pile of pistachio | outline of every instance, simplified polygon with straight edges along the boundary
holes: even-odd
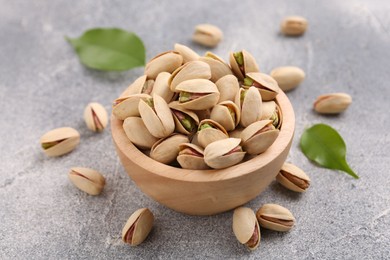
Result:
[[[188,47],[175,43],[175,50],[162,53],[153,58],[146,66],[144,75],[135,80],[113,104],[113,113],[115,117],[123,121],[123,129],[131,142],[155,160],[165,164],[179,165],[186,169],[219,169],[229,167],[266,151],[277,138],[282,124],[282,113],[275,99],[280,89],[276,80],[266,74],[259,72],[259,68],[253,56],[245,50],[230,54],[229,65],[221,58],[209,51],[202,58]]]

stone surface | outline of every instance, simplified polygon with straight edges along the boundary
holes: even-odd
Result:
[[[162,1],[42,1],[0,0],[0,111],[2,111],[0,133],[1,157],[0,184],[0,259],[114,259],[137,258],[152,259],[217,258],[286,259],[388,259],[390,255],[390,182],[388,171],[390,149],[389,90],[390,74],[390,1],[383,1],[243,1]],[[312,185],[306,194],[294,194],[274,182],[263,194],[246,205],[255,210],[265,203],[278,203],[290,209],[297,219],[296,228],[285,234],[263,230],[261,245],[254,253],[247,252],[236,240],[232,231],[232,212],[206,217],[187,216],[165,208],[144,195],[127,176],[114,151],[109,128],[99,135],[86,129],[82,116],[85,105],[92,101],[100,102],[110,111],[111,102],[137,77],[144,71],[140,68],[120,73],[103,73],[83,67],[69,44],[64,40],[64,36],[77,37],[85,30],[94,27],[119,27],[133,31],[145,41],[148,58],[172,48],[175,42],[188,45],[201,54],[207,50],[192,43],[190,39],[194,25],[205,22],[215,24],[223,30],[225,38],[214,51],[226,59],[228,51],[245,48],[257,58],[262,71],[269,73],[275,66],[292,65],[301,67],[307,74],[306,80],[296,89],[288,94],[295,109],[297,122],[295,138],[288,160],[304,169],[312,178]],[[319,122],[327,123],[339,131],[344,138],[348,149],[348,161],[361,178],[356,180],[343,173],[320,168],[309,162],[298,148],[299,138],[305,128]],[[39,148],[39,139],[44,132],[62,126],[77,128],[81,134],[81,145],[70,154],[59,158],[47,158]],[[122,243],[120,237],[122,227],[131,213],[141,207],[149,207],[156,217],[155,227],[145,242],[138,247],[130,247]],[[78,190],[67,180],[67,173],[72,166],[91,167],[105,174],[108,183],[101,196],[93,197]],[[327,92],[348,92],[355,102],[340,116],[322,116],[312,112],[312,103],[317,96]],[[309,20],[309,29],[302,38],[285,38],[278,33],[280,21],[285,15],[302,15]]]

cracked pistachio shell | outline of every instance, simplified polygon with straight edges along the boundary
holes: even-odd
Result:
[[[260,120],[262,116],[262,97],[256,87],[251,87],[248,89],[240,88],[236,95],[235,100],[236,105],[240,107],[241,114],[240,123],[241,126],[246,127],[255,122]]]
[[[78,131],[72,128],[68,127],[63,127],[61,128],[53,129],[42,136],[40,140],[41,146],[47,156],[53,157],[56,156],[60,156],[70,152],[76,148],[80,141],[80,135]]]
[[[242,55],[242,60],[243,64],[241,65],[238,63],[235,57],[233,52],[230,52],[229,57],[230,67],[231,65],[232,70],[239,80],[243,80],[245,77],[246,73],[255,72],[259,72],[259,67],[256,61],[252,55],[247,51],[246,50],[242,50],[242,51],[237,53],[242,53],[239,55]]]
[[[262,115],[261,120],[268,120],[268,119],[273,121],[273,125],[274,125],[276,129],[280,129],[281,125],[283,121],[283,115],[279,106],[275,101],[267,101],[262,103]]]
[[[329,94],[319,95],[313,105],[315,111],[322,114],[337,114],[342,112],[348,108],[348,107],[352,102],[352,97],[349,95],[345,93],[331,93]]]
[[[183,134],[189,135],[194,131],[195,131],[199,123],[199,120],[197,114],[190,110],[183,108],[181,104],[177,101],[174,101],[168,104],[172,112],[173,117],[175,124],[175,131],[176,131]],[[178,112],[192,119],[193,130],[191,131],[187,130],[183,123],[179,118],[177,114],[177,112]]]
[[[196,98],[185,102],[181,102],[179,97],[180,104],[185,108],[192,110],[205,110],[210,108],[214,106],[218,102],[219,98],[219,93],[217,88],[215,84],[209,80],[205,79],[193,79],[191,80],[187,80],[177,85],[176,90],[181,92],[180,95],[184,93],[188,93],[192,96],[200,96]]]
[[[284,163],[280,171],[276,177],[276,180],[282,185],[288,189],[297,192],[305,192],[308,188],[310,185],[310,179],[303,170],[292,164],[288,163]]]
[[[129,117],[124,120],[123,124],[123,128],[125,132],[126,135],[132,143],[141,149],[150,149],[153,145],[154,143],[158,141],[158,138],[157,138],[150,134],[143,121],[140,117]]]
[[[271,146],[278,136],[279,130],[274,127],[271,120],[262,120],[253,123],[244,129],[241,134],[242,144],[243,148],[248,154],[255,155],[259,154],[264,152]]]
[[[132,95],[135,94],[139,94],[143,87],[146,81],[147,77],[148,76],[144,75],[136,79],[133,83],[129,85],[126,89],[121,95],[121,97],[126,96]]]
[[[206,146],[204,152],[204,156],[206,164],[212,168],[216,169],[220,169],[229,167],[234,165],[242,161],[245,155],[240,146],[241,139],[235,138],[229,138],[215,141]],[[233,150],[237,149],[237,151]]]
[[[209,24],[200,24],[195,27],[194,33],[192,38],[194,42],[195,42],[204,46],[209,47],[213,47],[217,46],[220,41],[221,41],[223,37],[223,33],[217,26]]]
[[[147,208],[141,208],[134,212],[127,221],[125,225],[122,230],[122,241],[133,246],[136,246],[142,243],[146,238],[150,232],[153,226],[154,221],[154,217],[152,212]]]
[[[297,67],[293,66],[286,66],[282,67],[278,67],[272,70],[270,74],[270,76],[274,78],[277,81],[279,88],[286,92],[291,90],[295,88],[304,80],[305,76],[305,74],[303,70]]]
[[[161,139],[154,144],[151,149],[150,156],[153,159],[159,162],[166,164],[168,164],[174,161],[178,155],[179,151],[179,145],[183,143],[188,143],[189,141],[188,137],[184,135],[175,133],[165,138]]]
[[[225,101],[229,101],[227,100],[233,101],[235,100],[235,96],[239,89],[239,83],[237,78],[233,75],[227,75],[222,77],[215,83],[220,93],[219,103]]]
[[[128,117],[135,117],[140,116],[138,108],[139,102],[140,100],[144,100],[144,101],[151,98],[151,96],[147,94],[134,94],[116,99],[113,103],[113,107],[112,111],[116,118],[120,120],[124,120]]]
[[[173,133],[174,129],[175,129],[175,125],[171,111],[168,105],[163,98],[155,94],[154,93],[152,102],[153,106],[152,108],[146,101],[140,100],[139,105],[139,111],[142,119],[146,127],[150,133],[154,136],[158,138],[163,138],[168,136]]]
[[[103,189],[105,185],[105,178],[97,171],[92,169],[80,167],[73,167],[69,173],[68,176],[70,180],[76,187],[85,192],[91,195],[96,195],[100,194]]]
[[[104,130],[108,123],[108,118],[106,110],[101,104],[94,102],[93,103],[89,103],[86,107],[84,111],[84,119],[86,124],[89,129],[95,132],[100,132]]]
[[[235,209],[233,215],[233,231],[237,239],[240,243],[245,245],[248,249],[253,250],[259,246],[261,237],[260,229],[259,224],[256,218],[256,216],[252,209],[245,207],[240,207]]]
[[[184,143],[179,145],[179,154],[177,158],[177,160],[182,168],[186,169],[201,170],[209,169],[204,160],[204,156],[203,149],[200,147],[194,144],[190,143]]]
[[[169,80],[169,84],[171,91],[176,91],[176,89],[177,85],[184,81],[194,79],[210,79],[211,77],[211,72],[210,67],[207,63],[200,61],[196,60],[198,61],[193,61],[186,63],[177,69],[172,73],[172,75]]]
[[[228,64],[221,58],[215,54],[208,52],[207,51],[204,57],[200,57],[199,60],[204,62],[208,64],[210,66],[211,72],[211,76],[210,80],[214,82],[216,82],[221,78],[227,75],[233,75],[233,74]]]
[[[286,35],[289,36],[299,36],[305,33],[308,24],[306,19],[304,17],[298,16],[288,16],[283,19],[281,23],[281,32]]]
[[[266,101],[273,100],[277,95],[279,91],[279,87],[278,84],[275,79],[274,79],[270,76],[266,74],[257,72],[258,73],[254,72],[255,73],[247,73],[246,76],[254,81],[254,86],[258,88],[262,97],[262,100]]]
[[[161,72],[157,77],[155,81],[154,82],[153,91],[152,89],[151,95],[156,94],[160,96],[168,103],[172,100],[174,96],[174,92],[171,91],[169,87],[169,80],[171,76],[171,74],[167,72]]]
[[[150,79],[155,79],[159,73],[163,72],[167,72],[171,73],[181,66],[183,62],[183,58],[178,52],[174,51],[167,51],[156,56],[147,63],[145,67],[145,75]]]
[[[234,102],[230,101],[224,101],[214,106],[212,110],[210,115],[210,119],[215,121],[221,125],[223,126],[226,131],[230,131],[234,130],[237,125],[239,124],[240,120],[240,110],[239,108]]]
[[[227,132],[222,125],[221,125],[215,121],[210,119],[204,119],[199,123],[197,136],[197,140],[200,145],[200,146],[205,147],[209,144],[215,141],[219,140],[226,139],[229,137]],[[205,125],[205,123],[213,127],[211,127],[202,129],[203,125]]]
[[[176,43],[174,46],[174,50],[180,54],[183,58],[183,63],[188,63],[186,62],[194,61],[199,59],[199,55],[194,51],[190,48],[184,45],[183,45]]]
[[[257,220],[259,221],[260,226],[272,230],[279,231],[283,232],[288,231],[292,228],[295,223],[295,219],[292,213],[287,209],[279,205],[275,204],[264,204],[256,213]]]

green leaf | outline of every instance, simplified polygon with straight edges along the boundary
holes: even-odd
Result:
[[[357,179],[359,178],[357,174],[351,169],[346,160],[346,146],[344,141],[337,131],[331,127],[325,124],[317,124],[305,130],[301,137],[300,144],[301,149],[307,158],[315,162],[321,166],[327,168],[340,170],[345,172]]]
[[[145,65],[145,48],[143,42],[136,34],[117,28],[95,28],[86,31],[81,37],[72,39],[67,37],[64,38],[73,46],[79,57],[81,62],[86,66],[95,69],[109,71],[121,71]]]

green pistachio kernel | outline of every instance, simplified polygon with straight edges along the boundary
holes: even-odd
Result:
[[[204,124],[203,124],[199,127],[198,131],[200,131],[207,128],[213,128],[210,124],[206,123]]]
[[[241,66],[243,66],[244,62],[243,56],[242,52],[235,52],[237,53],[233,53],[233,55],[237,63]]]
[[[245,98],[247,91],[248,90],[245,90],[241,91],[240,96],[240,98],[241,106]]]
[[[150,99],[146,99],[146,103],[151,107],[154,108],[154,102],[152,98],[148,98]]]
[[[61,142],[59,141],[54,141],[52,142],[42,143],[41,145],[44,150],[48,149],[58,144],[59,143]]]
[[[228,110],[233,121],[235,124],[235,120],[236,116],[235,112],[231,107],[227,106]]]
[[[191,96],[191,93],[187,92],[183,92],[185,91],[181,92],[180,91],[179,98],[179,102],[183,103],[189,101]]]
[[[247,86],[252,86],[253,82],[254,81],[250,78],[246,77],[244,79],[244,85]]]
[[[191,117],[190,118],[187,114],[184,119],[181,120],[181,124],[183,125],[186,130],[190,132],[193,131],[195,124],[194,125],[194,121]]]

